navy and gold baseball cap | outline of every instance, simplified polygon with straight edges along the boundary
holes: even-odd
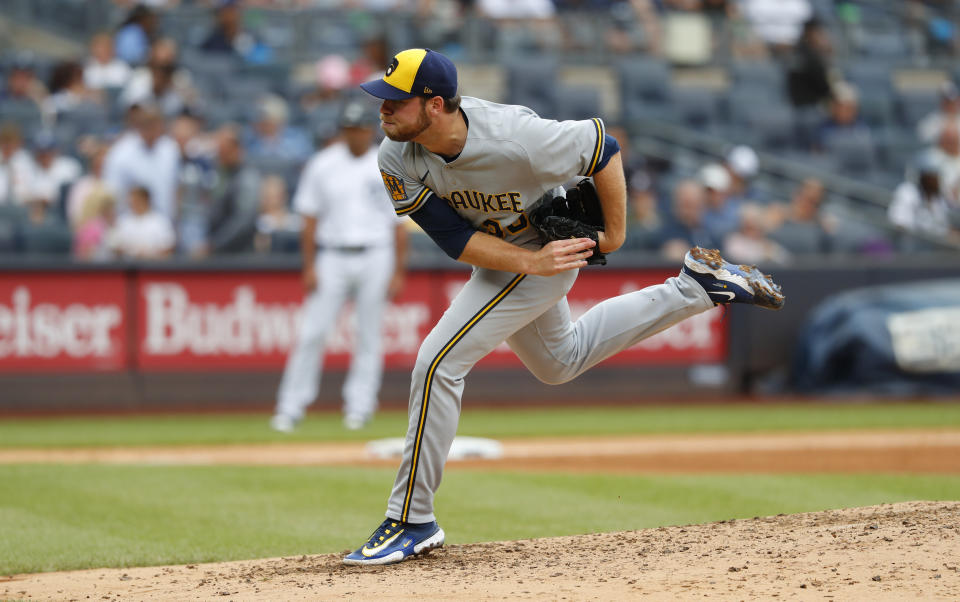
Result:
[[[457,95],[457,73],[453,62],[441,53],[428,49],[408,49],[397,54],[387,68],[383,78],[362,84],[361,88],[368,93],[379,98],[391,100],[403,100],[418,96],[440,96],[444,98],[451,98]]]

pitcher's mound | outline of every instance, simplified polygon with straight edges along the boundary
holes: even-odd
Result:
[[[86,599],[209,599],[221,596],[233,600],[362,598],[369,599],[473,599],[540,598],[553,600],[646,598],[651,599],[826,599],[849,600],[960,599],[960,502],[911,502],[889,505],[624,532],[530,540],[450,546],[402,564],[386,567],[343,567],[338,554],[212,564],[26,575],[0,583],[0,598]]]

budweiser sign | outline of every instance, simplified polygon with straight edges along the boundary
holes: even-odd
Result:
[[[257,300],[256,292],[252,286],[238,286],[232,289],[232,297],[224,304],[192,302],[187,289],[181,284],[174,282],[148,283],[142,292],[146,299],[146,335],[143,348],[146,353],[154,355],[174,355],[188,352],[197,355],[245,355],[260,353],[286,352],[294,342],[300,320],[300,303],[264,303]]]
[[[239,271],[235,272],[95,272],[0,273],[0,371],[35,371],[54,372],[78,370],[116,371],[251,370],[280,371],[299,334],[304,295],[296,272]],[[383,318],[385,369],[404,370],[412,368],[420,344],[466,279],[463,272],[423,271],[409,274],[404,293],[387,306]],[[720,363],[726,360],[726,327],[715,309],[690,318],[606,360],[611,365]],[[573,320],[605,299],[662,282],[673,273],[643,270],[584,270],[567,297]],[[348,305],[327,337],[325,367],[335,370],[348,366],[354,338],[353,313]],[[481,361],[480,366],[523,368],[521,363],[504,343]]]
[[[193,370],[213,367],[279,370],[299,337],[303,306],[303,293],[296,275],[289,273],[229,273],[204,275],[184,274],[142,277],[139,287],[141,325],[139,365],[145,369]],[[431,325],[432,309],[426,297],[429,288],[427,275],[411,275],[406,295],[387,306],[383,318],[383,341],[387,367],[411,367],[421,340]],[[355,332],[353,310],[348,304],[327,337],[325,365],[332,368],[345,367],[349,361]]]
[[[122,368],[126,364],[124,283],[122,275],[65,273],[61,274],[44,273],[15,278],[11,275],[0,276],[0,370],[63,369],[83,369],[110,370]]]

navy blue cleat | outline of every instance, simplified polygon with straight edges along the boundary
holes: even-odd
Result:
[[[682,271],[693,278],[701,285],[715,305],[734,303],[750,304],[770,309],[777,310],[783,307],[785,299],[780,286],[774,283],[771,277],[762,273],[756,266],[736,265],[726,262],[720,255],[718,250],[695,247],[685,255]]]
[[[342,559],[345,565],[386,565],[400,562],[412,556],[443,546],[445,533],[435,521],[423,524],[404,523],[397,520],[386,519],[375,531],[362,547]]]

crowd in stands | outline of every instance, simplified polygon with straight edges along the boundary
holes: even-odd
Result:
[[[244,11],[250,7],[299,8],[317,4],[311,0],[155,0],[137,3],[116,1],[127,13],[114,29],[90,36],[85,56],[51,63],[29,52],[0,55],[0,252],[71,254],[78,260],[197,258],[234,253],[296,252],[300,222],[289,206],[302,165],[314,151],[331,141],[340,104],[357,84],[378,74],[394,50],[384,36],[369,36],[350,51],[320,55],[310,64],[308,84],[291,85],[288,70],[258,72],[264,77],[234,78],[237,69],[267,67],[278,63],[272,47],[244,22]],[[581,32],[563,16],[588,11],[615,15],[600,37],[614,52],[671,58],[676,42],[702,24],[715,35],[729,34],[735,57],[762,58],[779,72],[774,80],[747,80],[737,91],[760,99],[781,94],[790,111],[789,140],[806,156],[831,159],[844,151],[853,163],[835,166],[856,173],[856,160],[872,154],[888,132],[876,124],[873,92],[835,63],[833,26],[852,24],[857,2],[797,0],[538,0],[418,1],[415,6],[369,0],[360,7],[370,11],[409,10],[450,17],[474,10],[490,19],[507,47],[576,47],[578,34],[588,42],[597,31]],[[896,239],[881,236],[850,242],[839,219],[824,210],[824,183],[811,178],[775,193],[757,184],[763,165],[755,144],[732,144],[725,157],[684,170],[633,152],[630,141],[639,132],[608,122],[621,143],[629,188],[629,249],[678,259],[692,245],[721,248],[734,262],[787,262],[799,256],[840,251],[895,252]],[[908,154],[901,184],[893,186],[888,221],[901,231],[948,239],[960,237],[960,92],[948,76],[937,87],[937,105],[908,124],[917,150]],[[951,53],[958,37],[938,19],[952,10],[952,2],[904,2],[912,19],[904,25],[921,30],[925,51]],[[185,47],[162,29],[162,11],[188,4],[209,7],[209,27],[194,47]]]

